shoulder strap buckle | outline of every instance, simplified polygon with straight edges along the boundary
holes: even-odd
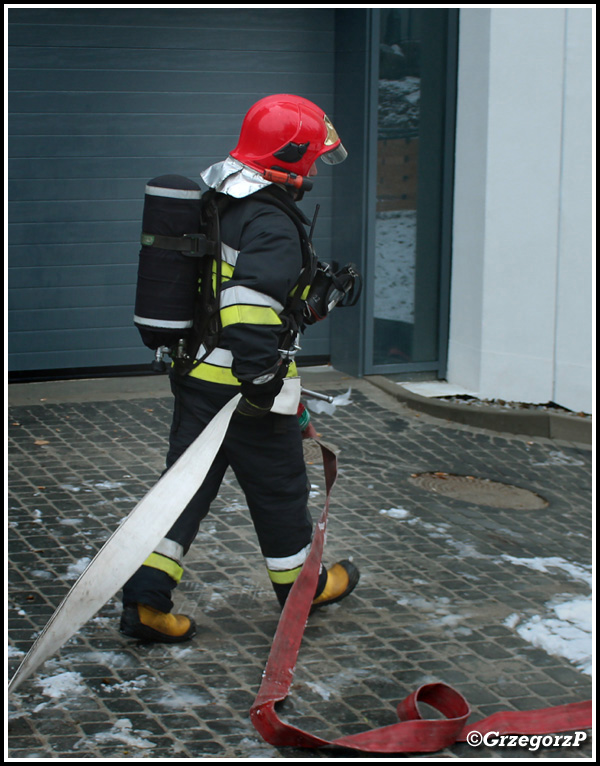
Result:
[[[217,253],[216,243],[208,239],[205,234],[197,233],[191,234],[183,234],[182,238],[190,241],[190,248],[185,253],[186,255],[201,256],[208,254],[212,255],[216,255]]]

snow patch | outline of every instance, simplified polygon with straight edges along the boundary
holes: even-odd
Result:
[[[172,709],[190,709],[196,706],[205,706],[214,702],[213,698],[207,694],[205,695],[182,688],[174,692],[169,692],[159,700],[159,704],[163,705],[167,708]]]
[[[151,749],[155,747],[154,743],[145,738],[152,735],[152,732],[142,730],[136,733],[142,736],[135,736],[133,726],[129,719],[118,719],[110,730],[105,732],[100,732],[91,737],[95,742],[102,743],[116,741],[128,746],[143,749]],[[76,750],[86,746],[89,742],[90,736],[80,740],[74,745],[73,749]]]
[[[246,737],[245,737],[240,740],[240,746],[246,750],[251,750],[252,754],[249,758],[256,759],[260,758],[264,760],[268,760],[272,758],[273,750],[269,749],[268,745],[264,741],[260,741]]]
[[[90,563],[92,559],[86,557],[79,560],[73,564],[69,565],[66,572],[65,579],[70,580],[76,580],[85,570]]]
[[[561,597],[545,604],[545,614],[532,616],[524,621],[522,615],[512,614],[503,623],[515,631],[526,641],[552,655],[560,656],[572,663],[584,674],[592,676],[592,630],[593,606],[590,598],[576,597],[570,600],[563,601]]]
[[[127,654],[111,651],[88,651],[84,652],[78,652],[74,659],[89,664],[94,664],[105,665],[114,668],[127,668],[137,663],[136,660]]]
[[[405,519],[410,516],[410,512],[402,508],[393,508],[389,509],[383,509],[378,512],[382,515],[385,515],[395,519]]]
[[[144,688],[148,681],[148,675],[142,675],[137,678],[132,680],[114,684],[104,683],[102,685],[105,690],[110,693],[115,692],[123,692],[138,691]]]
[[[222,513],[234,513],[240,511],[244,512],[246,510],[246,506],[242,503],[237,501],[233,501],[226,506],[222,508]]]
[[[44,570],[31,570],[30,574],[35,577],[48,580],[53,578],[53,574],[49,572]]]
[[[51,677],[43,678],[37,681],[37,685],[42,687],[42,693],[54,699],[59,699],[67,695],[70,696],[88,692],[87,688],[84,684],[81,674],[77,672],[67,671]]]
[[[592,659],[592,623],[593,607],[591,597],[565,594],[544,605],[542,614],[532,616],[515,613],[508,616],[503,624],[517,633],[521,638],[553,655],[561,656],[574,664],[580,672],[591,675]],[[409,519],[410,513],[401,507],[387,510],[380,510],[380,514],[404,520],[410,525],[417,525],[433,537],[443,537],[448,547],[452,548],[460,558],[482,559],[496,562],[500,567],[506,563],[544,573],[552,574],[558,570],[569,576],[573,581],[586,584],[592,590],[592,571],[590,567],[568,561],[559,556],[521,558],[505,554],[494,556],[481,553],[473,544],[453,539],[446,524],[434,525],[415,517]],[[431,601],[414,594],[402,594],[397,601],[398,605],[410,607],[426,616],[429,624],[434,624],[459,634],[469,634],[470,629],[459,625],[469,614],[462,612],[446,598]]]
[[[410,607],[420,614],[425,614],[428,624],[444,628],[449,634],[468,635],[472,633],[470,629],[465,627],[461,627],[461,623],[472,615],[468,611],[457,612],[456,607],[449,598],[443,597],[433,600],[414,594],[406,594],[397,599],[397,604],[401,606]]]
[[[537,466],[551,465],[585,466],[585,461],[567,455],[560,451],[551,451],[548,457],[545,461],[537,462],[533,462],[532,465]]]
[[[500,558],[513,564],[526,567],[534,570],[546,573],[553,569],[559,569],[567,573],[575,580],[585,582],[591,586],[591,569],[567,561],[560,557],[545,557],[519,558],[504,554]]]
[[[319,684],[314,682],[305,682],[305,685],[317,694],[326,701],[330,699],[331,695],[331,691]]]
[[[123,487],[125,483],[119,482],[103,481],[94,484],[94,487],[101,489],[117,489]]]

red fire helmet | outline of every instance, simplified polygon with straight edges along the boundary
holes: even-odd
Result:
[[[260,171],[267,169],[280,169],[305,177],[318,157],[328,164],[337,164],[347,158],[347,154],[333,125],[322,109],[312,102],[302,97],[286,94],[278,94],[262,98],[250,108],[243,121],[238,143],[231,156],[248,166]]]

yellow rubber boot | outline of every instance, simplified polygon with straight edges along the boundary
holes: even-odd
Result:
[[[191,638],[196,632],[196,625],[192,619],[182,614],[165,613],[146,605],[138,604],[125,607],[121,619],[120,630],[123,634],[145,641],[168,643],[176,643],[185,641]]]
[[[318,608],[337,602],[344,598],[352,592],[359,580],[359,571],[356,566],[349,561],[345,560],[333,565],[327,572],[327,580],[323,591],[313,600],[311,612]]]

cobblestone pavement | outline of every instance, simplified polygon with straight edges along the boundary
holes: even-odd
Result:
[[[289,723],[328,739],[396,722],[395,705],[423,683],[439,680],[462,692],[472,707],[472,722],[499,710],[528,710],[592,698],[591,655],[592,451],[586,446],[486,432],[417,414],[366,381],[333,374],[308,376],[305,386],[338,396],[351,388],[351,404],[311,417],[322,437],[340,449],[340,475],[333,493],[325,555],[326,564],[349,556],[361,569],[361,581],[350,598],[310,616],[290,693],[280,713]],[[275,748],[263,741],[249,719],[279,615],[241,492],[230,474],[186,561],[186,573],[176,595],[177,609],[194,615],[200,627],[196,638],[184,645],[143,645],[118,633],[118,595],[15,692],[8,704],[8,758],[13,759],[246,759],[349,759],[365,757],[353,752]],[[9,411],[8,596],[9,676],[87,563],[134,505],[152,487],[163,466],[171,403],[166,394],[119,397],[118,388],[112,398],[77,397],[15,405]],[[547,507],[525,510],[496,507],[438,494],[414,481],[414,475],[426,472],[490,479],[529,490],[547,500]],[[468,759],[521,758],[590,758],[593,748],[591,733],[579,748],[454,745],[434,757]],[[307,448],[314,519],[320,514],[324,497],[322,470],[317,455]]]

